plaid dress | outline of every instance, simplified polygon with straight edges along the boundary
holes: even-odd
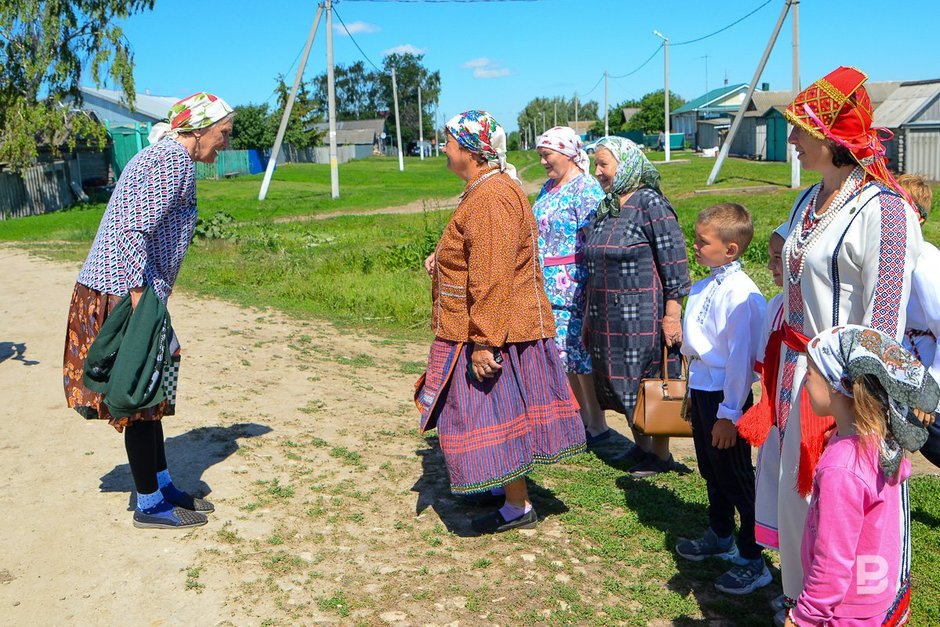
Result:
[[[631,422],[640,379],[660,373],[662,348],[662,320],[666,299],[682,299],[690,290],[686,242],[675,213],[669,202],[655,190],[643,188],[634,193],[624,205],[618,217],[608,216],[589,227],[585,252],[588,275],[588,344],[591,350],[595,387],[601,407],[623,413]]]

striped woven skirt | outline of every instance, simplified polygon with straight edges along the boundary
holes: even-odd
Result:
[[[482,492],[504,485],[528,474],[535,464],[551,464],[585,450],[585,431],[553,339],[549,338],[524,343],[508,344],[502,348],[502,369],[495,377],[479,382],[469,376],[467,370],[471,346],[464,343],[435,339],[430,350],[427,373],[416,384],[415,400],[421,413],[421,431],[437,427],[440,445],[445,457],[453,494],[465,494]]]
[[[69,309],[63,364],[63,382],[68,407],[75,409],[80,415],[87,419],[105,419],[120,433],[129,422],[144,420],[159,420],[166,415],[172,415],[173,411],[168,406],[167,401],[120,419],[113,418],[103,400],[103,396],[87,388],[83,382],[84,363],[88,350],[108,316],[121,299],[121,297],[97,291],[76,282]]]

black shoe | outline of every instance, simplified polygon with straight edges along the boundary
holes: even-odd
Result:
[[[514,529],[531,529],[536,527],[538,523],[537,515],[534,508],[520,516],[510,521],[506,521],[498,509],[485,515],[471,520],[471,526],[474,531],[481,534],[485,534],[498,533]]]
[[[505,503],[505,494],[499,495],[494,494],[490,491],[487,492],[459,495],[459,500],[465,505],[471,507],[491,507],[495,506],[500,507]]]
[[[610,438],[612,434],[612,430],[609,428],[604,431],[596,435],[592,435],[587,431],[585,431],[586,447],[589,449],[605,444]]]
[[[662,473],[669,472],[674,470],[675,464],[671,454],[667,460],[661,460],[654,454],[649,454],[646,459],[635,466],[630,471],[630,475],[635,478],[647,478],[655,476]]]
[[[640,447],[634,444],[627,452],[612,459],[610,463],[624,468],[628,470],[645,460],[648,454]]]

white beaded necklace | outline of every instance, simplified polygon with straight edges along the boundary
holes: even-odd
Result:
[[[804,231],[804,225],[808,216],[815,210],[817,198],[822,185],[817,186],[811,199],[805,208],[796,227],[791,232],[784,245],[784,254],[789,272],[787,274],[789,282],[794,285],[800,282],[804,270],[807,253],[819,239],[828,226],[840,212],[860,186],[864,178],[864,169],[856,167],[842,185],[826,211],[809,229]],[[799,261],[795,272],[793,268],[792,260]]]

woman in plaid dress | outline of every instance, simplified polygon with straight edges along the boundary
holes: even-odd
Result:
[[[681,300],[690,292],[686,243],[673,208],[659,190],[660,175],[634,143],[621,137],[605,137],[598,143],[595,155],[595,173],[606,194],[598,209],[597,218],[589,228],[585,251],[588,273],[588,344],[591,348],[595,386],[600,406],[624,414],[631,425],[640,379],[658,375],[661,369],[663,340],[669,348],[681,343]],[[633,430],[636,445],[621,458],[636,477],[648,477],[673,468],[668,438],[645,436]]]

